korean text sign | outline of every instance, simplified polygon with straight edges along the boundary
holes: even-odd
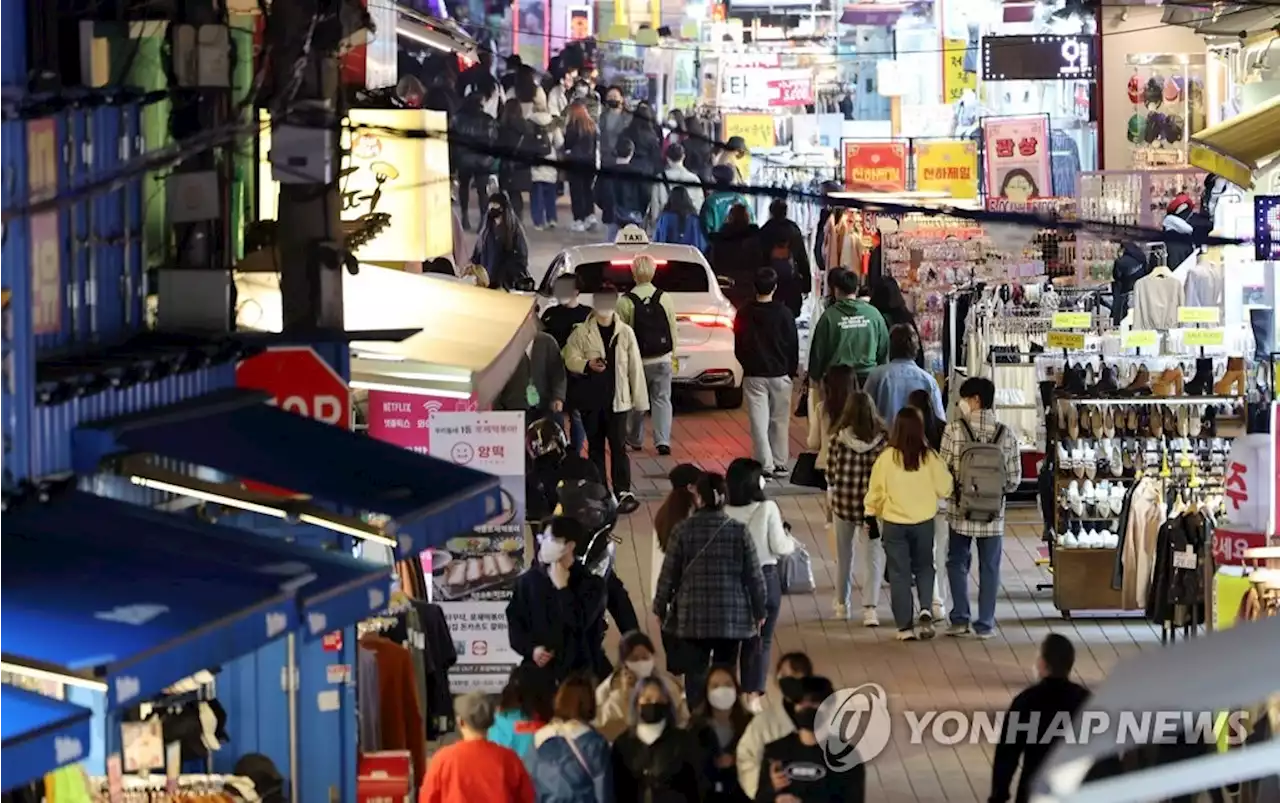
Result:
[[[918,142],[915,149],[916,169],[915,189],[919,191],[944,192],[957,199],[972,199],[978,196],[978,159],[976,142],[964,140],[949,140],[932,142]]]
[[[872,143],[846,140],[842,143],[843,153],[844,181],[846,189],[853,191],[886,192],[904,192],[907,188],[907,145],[902,143]]]
[[[367,415],[370,436],[422,454],[431,454],[430,445],[431,418],[439,413],[475,412],[479,408],[474,399],[461,399],[392,391],[370,390],[368,394]]]
[[[1025,211],[1033,208],[1035,200],[1053,195],[1049,133],[1049,119],[1047,115],[988,117],[982,120],[987,193],[991,208],[1012,211]]]
[[[430,447],[432,456],[500,477],[503,505],[499,516],[470,532],[456,535],[431,554],[433,597],[444,611],[458,655],[458,664],[450,673],[451,690],[499,692],[520,657],[510,648],[505,611],[516,581],[527,565],[525,529],[525,416],[523,412],[440,412],[430,415]]]

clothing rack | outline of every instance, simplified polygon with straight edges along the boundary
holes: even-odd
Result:
[[[121,777],[122,803],[235,803],[242,801],[257,803],[261,798],[252,779],[244,776],[209,774],[184,774],[171,781],[163,775],[151,775],[147,776],[127,775]],[[104,777],[90,777],[88,784],[89,790],[96,790],[103,800],[111,793],[111,781]]]

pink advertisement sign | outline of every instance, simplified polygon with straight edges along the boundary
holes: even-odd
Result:
[[[429,454],[431,418],[435,413],[472,412],[479,409],[475,400],[410,393],[372,390],[368,394],[368,424],[370,436],[422,454]]]
[[[1029,211],[1034,209],[1036,200],[1053,197],[1049,129],[1049,119],[1047,115],[983,118],[984,154],[988,208],[1003,211]]]

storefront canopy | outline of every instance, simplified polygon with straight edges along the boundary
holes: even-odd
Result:
[[[164,408],[82,425],[73,436],[78,471],[94,471],[105,457],[123,452],[152,453],[307,495],[319,501],[350,510],[382,514],[394,520],[399,528],[398,547],[401,553],[415,553],[480,524],[502,510],[498,478],[420,454],[262,403],[260,393],[233,390],[217,392]]]
[[[1245,189],[1253,187],[1253,175],[1263,163],[1280,152],[1280,97],[1276,97],[1249,111],[1206,129],[1191,137],[1190,161],[1192,165],[1221,176]]]
[[[0,691],[0,709],[4,710],[0,722],[3,786],[5,792],[33,781],[58,768],[85,758],[89,751],[91,711],[86,708],[4,684]]]
[[[1124,742],[1124,724],[1136,717],[1172,712],[1221,712],[1253,707],[1280,691],[1280,674],[1274,670],[1280,662],[1280,618],[1273,617],[1243,624],[1168,648],[1144,653],[1118,664],[1089,700],[1088,714],[1106,726],[1101,730],[1091,730],[1088,740],[1067,740],[1059,744],[1041,766],[1034,783],[1031,799],[1034,803],[1116,803],[1133,800],[1165,800],[1232,783],[1273,774],[1280,765],[1280,740],[1164,765],[1086,784],[1083,779],[1096,761],[1117,754]]]
[[[352,387],[405,391],[456,398],[472,397],[483,406],[494,401],[518,364],[536,330],[532,297],[483,289],[454,281],[363,264],[358,275],[344,278],[345,329],[350,331],[416,328],[422,332],[398,343],[372,342],[353,343]],[[240,327],[265,331],[281,331],[281,301],[278,274],[245,273],[236,275]]]
[[[1274,5],[1267,3],[1240,3],[1206,2],[1202,0],[1165,0],[1162,23],[1187,27],[1206,37],[1221,36],[1237,41],[1241,34],[1249,35],[1273,29],[1280,21]]]

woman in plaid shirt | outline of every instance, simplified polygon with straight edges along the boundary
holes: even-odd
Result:
[[[864,502],[873,465],[885,446],[886,436],[871,396],[864,391],[855,391],[839,414],[829,441],[827,475],[829,506],[832,512],[838,560],[838,586],[834,608],[837,619],[847,619],[852,594],[853,574],[856,566],[859,576],[864,627],[879,626],[877,610],[885,564],[884,550],[880,538],[872,539],[865,517]]]

